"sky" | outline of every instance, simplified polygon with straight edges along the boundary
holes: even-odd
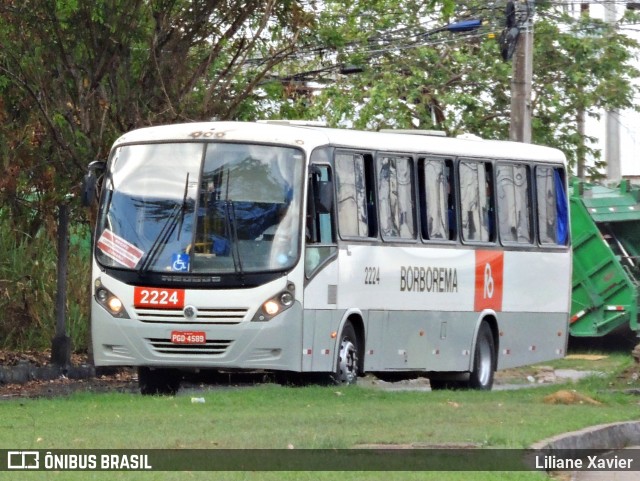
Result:
[[[621,171],[623,176],[640,176],[640,113],[629,110],[620,111],[619,123],[620,141]],[[600,121],[593,119],[588,119],[586,127],[588,134],[598,138],[600,141],[598,146],[602,152],[602,158],[606,160],[606,153],[604,150],[605,132],[605,118],[603,114]],[[604,18],[604,8],[601,2],[597,2],[601,4],[590,4],[590,16],[597,18]],[[633,26],[625,26],[625,32],[640,42],[640,25]],[[616,13],[618,20],[624,13],[625,6],[620,2],[616,2]],[[636,100],[636,104],[640,105],[640,95]],[[637,59],[638,66],[640,69],[640,59]]]

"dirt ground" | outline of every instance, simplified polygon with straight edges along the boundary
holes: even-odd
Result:
[[[94,392],[137,392],[138,388],[136,371],[132,369],[116,369],[81,379],[71,379],[63,375],[54,380],[34,380],[24,383],[0,383],[0,399],[50,397],[67,395],[77,391]],[[32,351],[19,353],[0,351],[0,366],[7,367],[20,365],[25,363],[36,367],[49,366],[51,354],[49,351],[37,352]],[[71,360],[72,366],[84,366],[89,364],[88,356],[84,354],[73,354]]]

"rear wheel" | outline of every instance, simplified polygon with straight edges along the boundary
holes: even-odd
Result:
[[[448,378],[446,374],[435,374],[430,379],[430,383],[432,390],[443,390],[447,389],[452,390],[464,389],[485,390],[491,390],[493,384],[496,365],[496,355],[495,344],[491,328],[485,321],[480,326],[476,343],[474,354],[472,371],[468,373],[466,379],[464,373],[452,374]]]
[[[472,389],[483,390],[491,390],[493,383],[496,366],[496,356],[494,339],[491,329],[487,323],[483,322],[480,327],[478,334],[474,356],[474,365],[469,378],[468,387]]]
[[[162,368],[154,369],[147,367],[138,367],[138,379],[140,391],[142,395],[175,395],[179,389],[181,380],[181,372],[175,369]]]
[[[333,380],[339,384],[356,384],[359,367],[359,347],[357,337],[353,325],[347,321],[342,331],[338,348],[338,355],[336,371],[333,374]]]

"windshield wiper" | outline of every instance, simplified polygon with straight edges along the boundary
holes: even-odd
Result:
[[[239,246],[237,227],[237,218],[235,208],[235,204],[231,203],[232,225],[233,238],[235,250],[237,257],[237,270],[241,276],[244,275],[243,267],[240,253]]]
[[[180,229],[181,231],[187,204],[187,197],[189,177],[189,173],[187,173],[183,198],[181,204],[176,204],[163,225],[159,234],[151,246],[146,257],[142,262],[138,270],[138,275],[143,276],[171,237],[177,226],[180,220]],[[178,241],[180,237],[180,230],[178,233]]]
[[[244,274],[239,248],[237,228],[237,221],[234,202],[229,199],[229,186],[230,172],[227,171],[225,194],[225,228],[229,236],[232,243],[230,251],[234,265],[234,269],[242,278]]]
[[[189,180],[189,173],[187,173],[182,203],[181,207],[179,227],[177,237],[177,241],[181,240],[180,239],[180,235],[182,230],[187,203],[188,186]]]

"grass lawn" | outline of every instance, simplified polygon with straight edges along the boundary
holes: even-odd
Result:
[[[55,399],[13,400],[0,402],[0,449],[221,449],[225,448],[324,449],[351,448],[370,444],[415,446],[470,445],[482,448],[524,448],[547,437],[597,424],[640,419],[640,397],[621,391],[638,383],[620,373],[630,368],[631,358],[621,354],[594,361],[568,359],[554,363],[554,367],[605,371],[607,376],[595,376],[567,386],[556,385],[515,390],[484,392],[448,391],[390,391],[369,387],[287,387],[271,384],[248,387],[210,390],[194,394],[205,399],[204,403],[191,403],[193,393],[185,392],[175,397],[143,397],[138,395],[82,393]],[[102,472],[20,473],[19,479],[124,479],[128,480],[181,479],[262,480],[336,479],[463,480],[544,480],[547,476],[533,472],[338,472],[317,472]],[[542,400],[560,389],[574,389],[601,404],[548,405]],[[17,479],[14,472],[3,472],[0,479]],[[524,379],[530,370],[522,370]]]

